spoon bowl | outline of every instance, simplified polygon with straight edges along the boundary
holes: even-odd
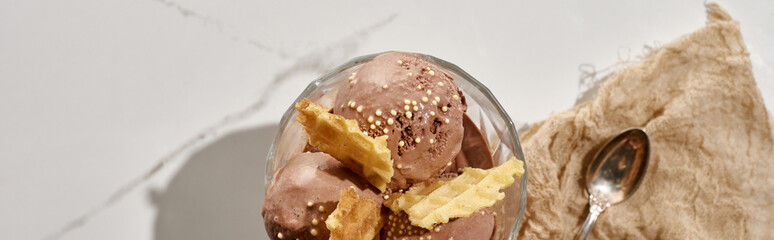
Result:
[[[642,181],[647,169],[650,150],[650,142],[647,134],[643,129],[633,128],[624,131],[606,143],[597,153],[588,166],[585,175],[586,188],[589,195],[589,215],[581,228],[581,232],[577,235],[575,239],[584,239],[589,233],[598,215],[608,207],[619,203],[630,197],[636,190]]]

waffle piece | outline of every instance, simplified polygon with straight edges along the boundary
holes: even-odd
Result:
[[[384,204],[394,212],[404,211],[409,215],[409,219],[413,225],[428,229],[432,229],[434,225],[448,222],[450,218],[467,217],[483,208],[492,206],[495,202],[504,198],[504,193],[498,191],[511,185],[514,181],[514,176],[519,177],[524,173],[523,162],[513,157],[500,166],[487,170],[472,168],[465,168],[463,174],[451,179],[440,179],[424,184],[413,187],[404,193],[393,193]]]
[[[370,183],[381,191],[386,190],[386,185],[390,180],[394,173],[390,151],[387,147],[386,136],[372,138],[360,130],[355,120],[346,119],[339,115],[329,113],[329,110],[304,98],[294,106],[299,112],[296,120],[303,125],[309,137],[309,144],[334,157],[356,173],[362,176]]]
[[[328,229],[331,233],[330,240],[372,240],[379,232],[384,223],[380,215],[381,208],[374,200],[358,196],[353,188],[341,191],[340,199],[336,208],[329,216],[325,222]]]

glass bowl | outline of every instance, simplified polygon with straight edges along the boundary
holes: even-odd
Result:
[[[457,66],[441,59],[426,54],[416,54],[425,60],[436,65],[452,77],[463,93],[468,104],[467,114],[473,122],[477,125],[487,142],[495,164],[500,165],[513,156],[523,160],[524,156],[519,142],[517,132],[510,118],[488,88]],[[346,81],[350,74],[381,53],[354,58],[309,84],[287,110],[283,116],[279,125],[279,129],[267,157],[265,181],[267,187],[271,183],[275,174],[294,155],[302,152],[308,139],[302,127],[294,118],[298,115],[293,105],[303,98],[307,98],[314,102],[330,108],[335,100],[338,89],[345,86]],[[525,173],[519,180],[504,190],[505,196],[504,201],[498,201],[493,208],[496,212],[496,225],[493,239],[515,239],[520,224],[524,214],[526,202],[527,167],[525,162]]]

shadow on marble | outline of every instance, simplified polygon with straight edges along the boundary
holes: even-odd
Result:
[[[155,222],[154,240],[186,239],[190,240],[207,239],[268,239],[265,232],[263,220],[260,213],[264,197],[264,183],[265,159],[278,128],[275,124],[234,132],[223,136],[192,154],[183,166],[170,182],[165,190],[152,190],[149,195],[158,212]]]

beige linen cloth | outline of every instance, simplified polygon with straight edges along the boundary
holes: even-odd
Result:
[[[651,158],[647,174],[638,191],[627,201],[609,208],[600,215],[589,239],[773,239],[774,234],[774,122],[767,112],[752,74],[750,60],[739,30],[739,24],[717,5],[711,3],[708,7],[708,21],[705,27],[655,51],[642,62],[619,71],[604,83],[595,100],[581,104],[568,111],[556,114],[544,121],[531,126],[521,139],[529,170],[527,211],[519,233],[520,239],[572,239],[588,213],[586,193],[582,175],[589,160],[604,142],[626,128],[642,127],[649,133],[651,141]]]

